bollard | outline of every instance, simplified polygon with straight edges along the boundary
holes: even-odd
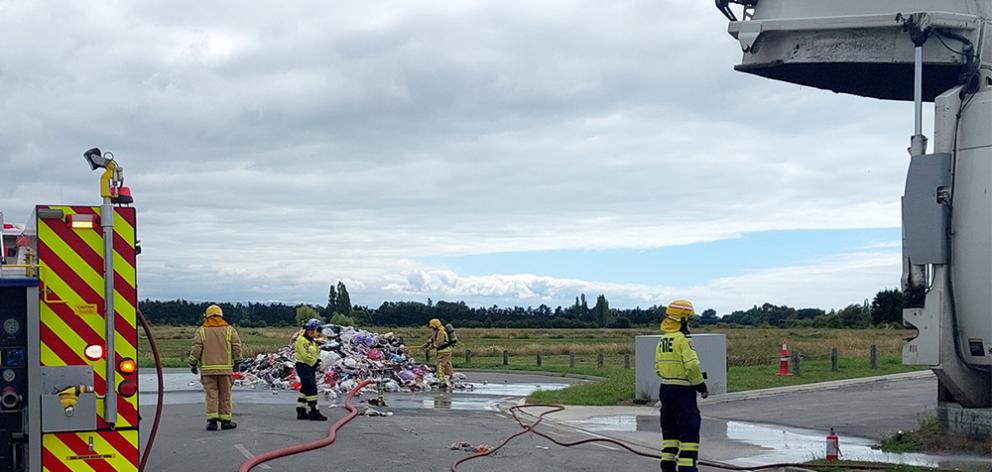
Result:
[[[542,355],[539,351],[536,355],[536,363],[537,367],[541,367],[542,365]]]
[[[471,358],[472,354],[471,350],[466,349],[465,352],[465,363],[466,365],[470,365],[471,363]]]
[[[838,349],[836,348],[832,348],[831,355],[831,369],[834,373],[838,371]]]
[[[793,374],[797,376],[801,376],[800,363],[800,357],[798,352],[794,351],[791,355],[791,358],[793,370]]]
[[[503,356],[503,364],[504,366],[508,366],[509,362],[509,355],[508,351],[505,350],[502,352]]]
[[[630,369],[630,354],[625,354],[624,357],[624,369]]]
[[[870,368],[873,369],[877,369],[877,346],[873,344],[873,345],[870,346]]]
[[[575,354],[574,352],[570,352],[569,355],[569,367],[571,368],[575,368]]]
[[[604,357],[603,353],[597,353],[597,359],[596,357],[597,367],[599,368],[603,368],[604,364]]]

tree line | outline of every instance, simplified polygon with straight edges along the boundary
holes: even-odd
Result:
[[[314,318],[342,325],[377,326],[423,326],[432,318],[438,318],[462,327],[526,328],[621,328],[656,326],[664,315],[664,306],[611,309],[605,295],[599,295],[591,308],[584,294],[579,294],[572,305],[552,307],[545,304],[525,307],[470,307],[463,301],[386,301],[376,308],[352,304],[346,285],[340,282],[329,287],[327,305],[271,303],[219,303],[228,321],[246,327],[280,327],[301,326],[307,319]],[[796,308],[768,303],[745,310],[737,310],[721,316],[713,309],[703,310],[695,321],[696,325],[739,327],[774,327],[779,328],[802,327],[837,328],[901,327],[902,311],[902,293],[898,290],[881,290],[872,300],[829,311],[817,308]],[[151,324],[194,325],[202,322],[202,314],[211,302],[194,302],[181,300],[143,300],[138,305]]]

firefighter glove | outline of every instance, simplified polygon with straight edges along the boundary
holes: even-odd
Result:
[[[700,394],[703,399],[708,398],[709,394],[708,388],[707,384],[704,382],[700,384],[693,387],[700,393]]]

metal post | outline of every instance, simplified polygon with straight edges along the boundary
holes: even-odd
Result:
[[[836,348],[832,348],[831,355],[831,371],[836,372],[838,371],[838,349]]]
[[[915,48],[914,77],[914,104],[915,112],[914,135],[911,139],[910,155],[916,156],[925,154],[927,149],[927,139],[923,134],[923,102],[922,98],[923,92],[923,49],[921,44]]]
[[[425,363],[427,363],[429,364],[431,360],[431,352],[430,350],[426,350],[425,353]]]
[[[539,351],[536,355],[536,363],[537,367],[541,367],[542,365],[542,355]]]
[[[569,355],[569,367],[571,368],[575,368],[575,354],[574,352],[570,352]]]
[[[503,364],[504,366],[508,366],[509,362],[509,355],[508,351],[504,350],[502,353],[503,357]]]
[[[104,286],[106,359],[105,364],[105,392],[103,417],[106,424],[115,425],[117,418],[117,405],[115,351],[115,321],[113,247],[114,223],[114,209],[110,198],[104,196],[100,219],[103,231],[104,253]]]
[[[467,349],[465,351],[465,364],[470,366],[471,362],[472,351]]]
[[[870,368],[873,369],[877,369],[877,346],[873,344],[873,345],[870,346]]]
[[[798,352],[795,351],[791,353],[791,359],[793,371],[793,374],[797,376],[801,376],[800,363],[800,357]]]
[[[597,367],[599,368],[603,368],[604,364],[604,357],[603,353],[597,353]]]
[[[625,354],[624,357],[624,369],[630,369],[630,354]]]

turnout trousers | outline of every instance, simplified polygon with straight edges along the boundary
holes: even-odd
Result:
[[[230,375],[201,375],[201,382],[204,389],[206,400],[206,415],[208,420],[230,421],[232,418],[232,395],[233,377]]]
[[[308,406],[312,409],[317,409],[318,395],[316,377],[316,369],[312,366],[297,362],[295,365],[296,371],[301,383],[297,407],[298,410],[305,410]]]
[[[661,402],[660,419],[663,438],[663,446],[661,458],[661,470],[668,472],[697,472],[701,419],[696,398],[697,393],[694,388],[687,386],[664,385],[660,386],[660,398]]]
[[[451,358],[452,358],[452,351],[442,351],[437,353],[436,360],[436,374],[439,381],[444,382],[447,380],[453,381],[453,370]]]

